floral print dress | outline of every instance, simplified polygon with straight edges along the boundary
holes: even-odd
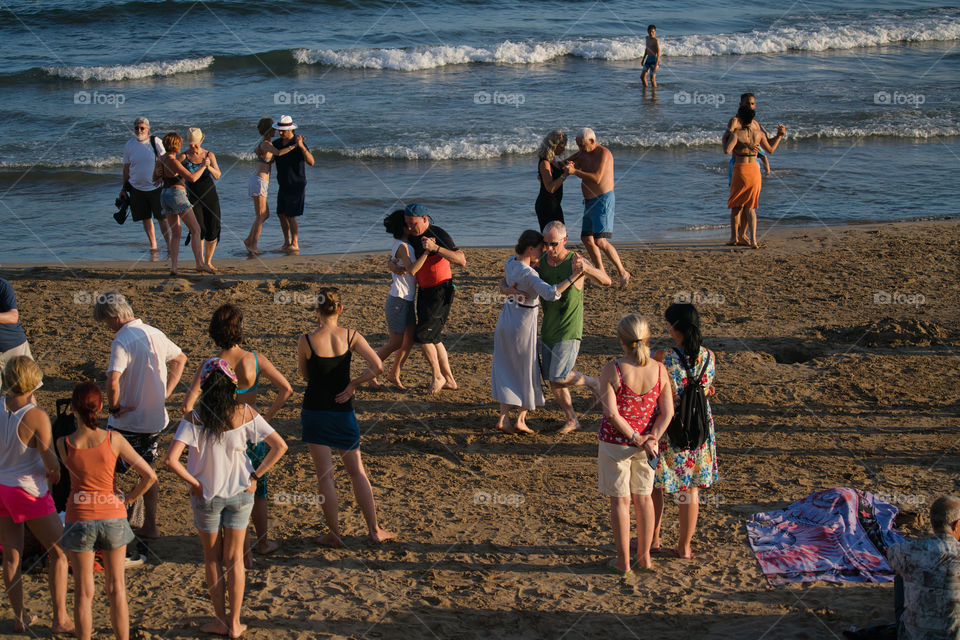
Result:
[[[709,428],[709,436],[702,446],[694,450],[683,450],[675,448],[665,436],[660,445],[660,455],[656,471],[655,486],[670,494],[695,487],[706,488],[718,481],[714,423],[711,406],[707,400],[707,409]],[[687,373],[676,352],[672,348],[665,353],[664,365],[675,390],[684,389],[687,383]],[[715,355],[702,345],[693,368],[695,373],[699,373],[709,353],[710,362],[701,380],[706,393],[712,387],[715,376]]]

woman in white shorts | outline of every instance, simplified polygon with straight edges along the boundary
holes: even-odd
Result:
[[[255,169],[248,182],[248,195],[253,199],[255,215],[255,219],[244,244],[249,252],[256,255],[263,253],[257,246],[262,227],[269,215],[269,211],[267,199],[271,167],[275,160],[275,156],[283,155],[299,146],[295,144],[279,150],[269,141],[275,131],[272,118],[264,117],[258,123],[257,128],[262,138],[255,149],[256,161]]]

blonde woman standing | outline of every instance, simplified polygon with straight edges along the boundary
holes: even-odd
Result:
[[[616,329],[623,355],[605,365],[600,378],[603,415],[598,435],[599,442],[598,463],[600,492],[610,498],[610,515],[617,555],[607,566],[612,571],[620,575],[630,575],[630,506],[632,501],[636,515],[638,543],[636,562],[642,570],[651,568],[650,548],[654,533],[654,507],[652,496],[655,473],[650,461],[656,459],[658,443],[674,415],[673,401],[666,370],[662,364],[650,358],[648,343],[650,333],[648,323],[640,315],[630,314],[621,318]]]

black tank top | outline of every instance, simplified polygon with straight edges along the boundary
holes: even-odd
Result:
[[[540,187],[537,204],[542,207],[547,207],[556,208],[560,207],[563,194],[563,187],[562,183],[552,194],[545,189],[539,169],[539,164],[543,159],[538,159],[537,171],[538,179],[540,182]],[[562,167],[558,167],[554,164],[550,163],[551,178],[554,180],[558,179],[563,173]]]
[[[351,354],[350,345],[356,334],[355,330],[351,337],[348,333],[348,348],[345,353],[330,357],[321,357],[315,354],[307,334],[304,334],[311,354],[307,364],[309,378],[302,405],[303,409],[321,411],[336,411],[345,412],[353,410],[352,398],[343,404],[335,402],[335,396],[342,392],[350,382],[350,374]]]

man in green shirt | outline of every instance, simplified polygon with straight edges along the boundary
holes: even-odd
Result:
[[[587,386],[599,396],[599,379],[573,370],[582,338],[583,318],[583,290],[585,279],[578,277],[570,287],[566,289],[558,301],[542,301],[543,315],[540,350],[541,360],[541,375],[548,381],[566,417],[566,421],[558,433],[563,434],[577,430],[580,425],[572,404],[569,388],[576,386]],[[571,276],[574,259],[583,262],[583,272],[602,285],[608,286],[612,284],[611,278],[604,270],[596,268],[586,259],[566,249],[567,233],[565,225],[558,221],[552,221],[543,229],[545,252],[539,263],[540,276],[545,282],[554,285]]]

